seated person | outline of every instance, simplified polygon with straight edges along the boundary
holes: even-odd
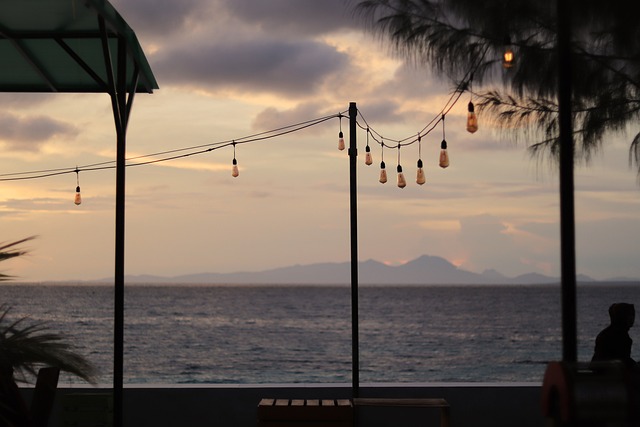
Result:
[[[633,326],[635,318],[635,309],[633,304],[623,303],[615,303],[610,306],[609,311],[611,324],[604,329],[597,335],[592,362],[610,361],[619,360],[626,366],[633,369],[637,368],[637,364],[631,355],[632,340],[628,333],[629,329]]]

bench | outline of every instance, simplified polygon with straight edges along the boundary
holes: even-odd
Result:
[[[300,426],[331,427],[353,427],[353,405],[349,399],[282,399],[262,398],[258,406],[258,427],[289,427]]]
[[[449,427],[450,419],[449,404],[445,399],[437,398],[369,398],[339,399],[284,399],[262,398],[258,406],[258,427],[286,427],[303,426],[326,427],[352,427],[354,423],[354,408],[361,407],[403,407],[426,408],[440,408],[440,427]]]

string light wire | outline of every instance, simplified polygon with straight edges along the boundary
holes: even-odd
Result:
[[[346,110],[338,113],[297,123],[235,139],[168,150],[127,158],[125,167],[140,166],[154,164],[181,159],[210,152],[231,145],[252,143],[272,139],[309,128],[335,118],[340,119],[340,132],[341,130],[341,119],[349,112]],[[359,108],[357,114],[365,125],[356,120],[356,125],[362,129],[367,129],[367,141],[369,136],[383,148],[399,148],[404,145],[410,145],[419,141],[421,137],[430,134],[457,103],[460,98],[465,91],[470,91],[469,84],[476,69],[480,66],[488,51],[488,46],[478,60],[462,78],[439,113],[418,132],[416,137],[412,135],[401,140],[397,140],[385,137],[370,126]],[[37,179],[79,172],[108,170],[116,168],[115,160],[111,160],[72,168],[59,168],[0,174],[0,182],[27,180]],[[388,145],[384,141],[393,141],[396,145]],[[143,161],[137,161],[142,159],[150,159]]]

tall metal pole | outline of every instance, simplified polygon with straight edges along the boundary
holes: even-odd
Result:
[[[126,39],[118,38],[117,60],[117,74],[113,70],[113,63],[108,40],[104,18],[100,15],[99,24],[102,36],[103,52],[116,131],[117,147],[116,156],[115,245],[114,300],[114,349],[113,372],[113,427],[123,427],[124,423],[123,392],[124,362],[124,266],[125,258],[124,254],[125,246],[125,178],[126,156],[126,129],[137,82],[138,70],[134,70],[135,77],[133,85],[127,101]]]
[[[558,68],[558,86],[560,157],[560,188],[561,256],[562,320],[563,346],[563,362],[577,362],[577,357],[576,261],[575,248],[575,220],[574,197],[574,152],[572,110],[572,87],[571,34],[571,0],[557,0]]]
[[[356,122],[357,112],[356,103],[352,101],[349,105],[350,141],[349,146],[350,194],[350,219],[351,241],[351,293],[352,315],[352,393],[354,398],[359,397],[359,331],[358,308],[358,247],[357,224],[357,176],[356,172],[357,168],[357,126]]]

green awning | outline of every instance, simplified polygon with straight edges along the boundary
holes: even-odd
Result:
[[[0,0],[0,92],[110,92],[103,40],[111,53],[113,74],[120,68],[119,58],[125,58],[126,91],[150,93],[159,87],[134,32],[107,0]],[[120,49],[126,49],[126,55],[115,54]]]
[[[124,284],[126,131],[134,96],[138,92],[151,93],[159,87],[133,31],[107,0],[0,0],[0,92],[43,92],[106,93],[110,95],[116,130],[116,248],[114,286],[114,322],[113,423],[115,427],[123,427]]]

